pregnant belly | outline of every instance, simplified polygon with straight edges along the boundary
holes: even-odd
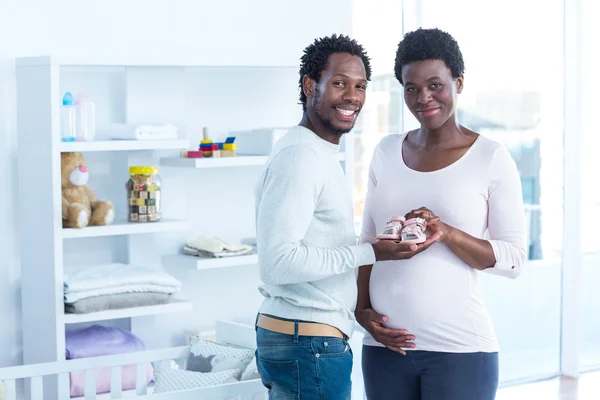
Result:
[[[377,265],[372,270],[370,285],[370,296],[373,309],[388,318],[385,326],[394,329],[406,329],[416,337],[415,343],[417,348],[436,349],[469,349],[482,343],[486,343],[488,348],[495,346],[495,337],[488,314],[480,295],[477,280],[473,281],[472,271],[450,266],[422,265],[414,266],[407,263],[403,266]]]

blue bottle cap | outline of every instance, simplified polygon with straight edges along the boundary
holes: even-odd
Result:
[[[65,105],[73,105],[73,100],[74,102],[73,96],[70,92],[66,92],[64,96],[63,97],[62,104]]]

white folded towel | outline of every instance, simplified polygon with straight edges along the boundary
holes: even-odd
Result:
[[[105,291],[108,289],[130,286],[147,287],[163,287],[163,293],[168,293],[181,288],[181,282],[165,272],[157,268],[139,265],[113,263],[96,265],[71,267],[65,267],[64,278],[64,290],[66,295],[80,292],[101,291]]]
[[[187,246],[197,250],[213,253],[234,252],[247,251],[251,251],[252,247],[248,245],[238,244],[233,244],[225,241],[217,237],[198,236],[198,237],[191,239],[187,241]]]
[[[154,124],[145,124],[135,125],[119,124],[115,123],[101,129],[98,129],[99,133],[109,136],[112,140],[160,140],[177,139],[178,127],[173,125],[167,124],[162,125]]]
[[[68,304],[72,304],[84,299],[92,298],[102,296],[118,295],[136,293],[157,293],[171,295],[179,292],[180,288],[149,284],[131,284],[129,285],[117,286],[74,292],[64,293],[64,303]]]

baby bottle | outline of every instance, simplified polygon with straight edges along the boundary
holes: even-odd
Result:
[[[75,102],[77,113],[77,128],[75,134],[76,141],[90,141],[94,140],[95,132],[95,103],[81,93],[76,96]]]
[[[75,141],[77,128],[77,112],[73,97],[70,92],[66,92],[62,99],[61,118],[61,140],[64,142],[70,142]]]

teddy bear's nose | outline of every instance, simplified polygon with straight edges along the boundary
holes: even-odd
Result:
[[[78,168],[80,172],[85,173],[88,171],[87,167],[83,166],[81,166]]]

